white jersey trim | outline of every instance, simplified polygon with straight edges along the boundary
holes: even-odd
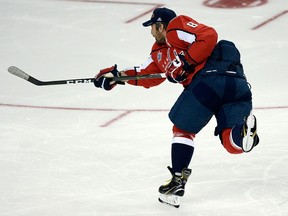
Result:
[[[142,69],[146,69],[152,62],[154,62],[151,55],[150,55],[148,59],[142,64],[139,66],[130,67],[125,69],[124,71],[133,70],[134,70],[138,73],[140,73]]]
[[[140,65],[141,69],[144,69],[148,67],[153,61],[151,54],[147,60],[145,60],[147,61],[142,64],[141,63],[141,67]]]
[[[192,44],[194,41],[195,43],[196,38],[195,35],[182,31],[178,30],[176,31],[177,33],[177,35],[179,39],[189,43]]]

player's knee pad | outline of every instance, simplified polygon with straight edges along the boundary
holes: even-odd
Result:
[[[189,139],[193,139],[192,140],[195,138],[195,134],[190,132],[188,132],[178,128],[174,125],[172,130],[173,132],[173,136],[176,137],[184,137]]]
[[[229,128],[228,129],[224,129],[222,132],[221,136],[221,140],[224,147],[229,153],[234,154],[238,154],[243,153],[243,152],[242,148],[236,145],[233,140],[231,136],[231,130],[233,129]]]

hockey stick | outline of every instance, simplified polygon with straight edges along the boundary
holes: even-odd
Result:
[[[10,66],[7,71],[14,75],[19,77],[38,86],[53,85],[69,84],[88,83],[94,82],[95,78],[87,78],[73,79],[61,80],[47,81],[43,81],[36,79],[17,67],[13,66]],[[151,74],[141,75],[131,76],[113,77],[112,80],[113,81],[136,80],[143,79],[166,78],[165,74],[155,73],[157,74]]]

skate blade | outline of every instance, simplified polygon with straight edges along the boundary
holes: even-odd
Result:
[[[247,122],[247,132],[245,136],[243,138],[242,144],[242,148],[244,152],[250,152],[252,150],[254,141],[254,137],[252,132],[251,131],[252,127],[253,128],[255,124],[255,118],[251,113],[249,117],[248,115]]]
[[[166,204],[170,206],[172,206],[176,208],[179,208],[180,204],[180,196],[172,195],[168,195],[160,194],[158,198],[159,202]]]

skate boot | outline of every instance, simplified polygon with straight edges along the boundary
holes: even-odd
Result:
[[[180,175],[178,175],[174,174],[171,167],[168,167],[168,168],[172,175],[172,178],[164,184],[159,187],[159,191],[160,195],[158,200],[162,203],[164,203],[173,206],[177,208],[180,206],[180,196],[181,198],[184,194],[185,190],[185,185],[192,171],[191,169],[185,168],[182,171]]]
[[[246,119],[245,117],[245,122],[242,129],[241,136],[243,137],[242,144],[242,148],[244,152],[250,152],[259,142],[259,138],[257,132],[257,125],[256,118],[251,112],[249,116]]]

